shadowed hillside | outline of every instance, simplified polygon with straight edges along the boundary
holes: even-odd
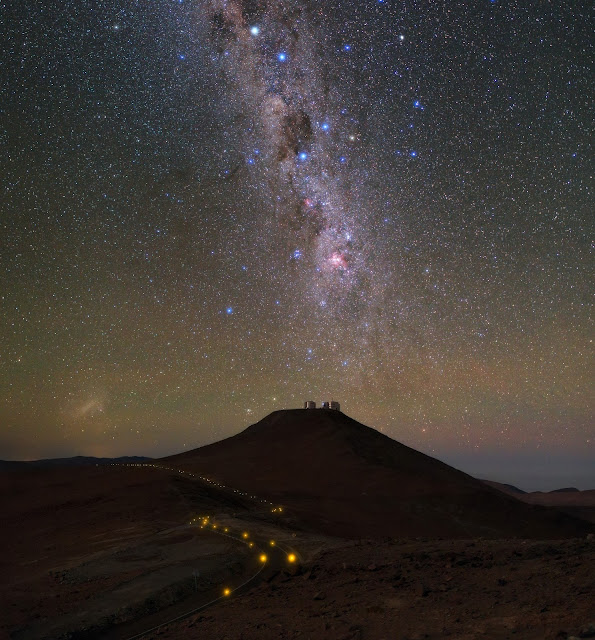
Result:
[[[590,525],[561,513],[522,503],[447,465],[401,444],[337,411],[329,410],[286,410],[274,412],[237,435],[217,443],[164,459],[170,464],[207,475],[225,484],[269,498],[287,506],[306,527],[312,530],[345,537],[519,537],[552,538],[582,535],[591,530]]]

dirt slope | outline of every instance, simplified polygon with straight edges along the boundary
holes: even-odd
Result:
[[[564,514],[524,504],[445,464],[403,445],[339,412],[330,410],[286,410],[275,412],[233,437],[192,451],[164,459],[165,463],[204,474],[225,484],[275,500],[287,506],[307,528],[327,534],[346,537],[512,537],[550,538],[583,535],[591,530],[590,526]]]
[[[594,637],[589,629],[595,629],[595,615],[592,595],[595,588],[595,543],[585,540],[549,541],[443,540],[430,542],[407,541],[350,543],[321,552],[303,574],[292,577],[283,574],[247,594],[148,635],[146,640],[202,640],[208,638],[227,638],[231,640],[482,640],[561,640],[571,637]]]

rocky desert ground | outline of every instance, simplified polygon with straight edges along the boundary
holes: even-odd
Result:
[[[385,542],[367,541],[331,545],[310,559],[301,575],[292,576],[281,572],[244,595],[153,633],[147,637],[166,639],[213,638],[241,640],[288,638],[316,638],[332,640],[413,640],[451,638],[459,640],[488,639],[560,639],[572,637],[595,637],[595,541],[581,540],[537,542],[525,540],[404,541],[393,540]]]
[[[173,458],[135,464],[22,469],[0,473],[0,497],[2,504],[0,606],[0,638],[20,640],[81,639],[183,638],[245,640],[288,638],[338,639],[554,639],[595,637],[595,538],[593,524],[548,507],[530,505],[418,453],[337,416],[318,414],[311,424],[300,423],[299,412],[267,418],[234,438]],[[304,442],[290,455],[272,455],[265,464],[261,451],[285,450],[300,428]],[[304,468],[304,451],[314,446],[309,465],[327,464],[324,469]],[[573,510],[581,500],[573,491]]]

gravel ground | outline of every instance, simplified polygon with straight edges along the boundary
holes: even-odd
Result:
[[[170,640],[185,638],[213,638],[233,640],[259,640],[288,638],[420,640],[451,637],[460,640],[479,638],[498,640],[507,638],[545,640],[573,637],[595,637],[595,626],[590,636],[589,625],[595,624],[595,540],[573,540],[540,542],[520,540],[486,541],[404,541],[352,543],[322,552],[295,577],[282,573],[249,593],[230,600],[199,615],[158,631],[149,637]]]

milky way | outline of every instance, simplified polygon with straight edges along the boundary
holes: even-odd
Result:
[[[248,165],[250,179],[259,185],[259,195],[269,215],[261,216],[260,236],[282,236],[281,245],[290,260],[306,264],[292,283],[303,301],[310,298],[321,307],[330,307],[335,314],[353,291],[362,286],[363,273],[367,270],[374,277],[373,265],[365,260],[367,211],[360,188],[366,179],[357,168],[343,166],[354,162],[353,151],[357,149],[359,119],[348,109],[346,96],[337,90],[328,62],[323,62],[325,49],[324,13],[314,5],[302,2],[215,2],[204,7],[200,23],[210,26],[210,33],[204,35],[212,44],[218,65],[225,80],[226,98],[235,105],[235,116],[241,124],[240,137],[244,149],[240,160]],[[344,44],[343,53],[351,52],[351,45]],[[359,295],[371,293],[360,289]]]
[[[43,0],[30,8],[19,2],[5,9],[7,31],[1,45],[5,71],[0,84],[2,212],[2,365],[0,375],[0,458],[72,454],[167,453],[231,435],[270,410],[335,397],[347,413],[433,455],[544,461],[558,453],[574,466],[593,455],[592,354],[592,43],[586,9],[488,0],[455,3],[193,0],[132,4],[111,0],[87,4]]]

